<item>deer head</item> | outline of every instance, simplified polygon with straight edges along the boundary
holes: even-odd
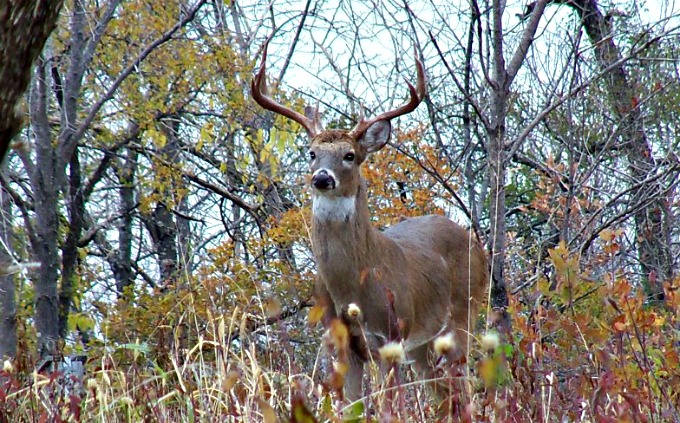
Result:
[[[371,226],[365,184],[360,173],[360,167],[368,155],[381,149],[389,142],[391,131],[390,120],[415,110],[427,93],[423,64],[416,58],[417,82],[415,87],[407,81],[410,99],[405,105],[366,120],[363,116],[352,130],[323,130],[317,110],[310,118],[276,102],[267,95],[265,70],[266,45],[261,65],[251,84],[252,97],[260,106],[291,119],[304,127],[311,141],[308,154],[312,195],[312,248],[318,267],[316,300],[326,308],[326,322],[339,317],[350,327],[350,345],[353,354],[345,387],[349,396],[356,399],[360,394],[363,364],[371,350],[389,341],[402,341],[408,354],[422,372],[431,374],[430,357],[433,339],[451,333],[462,350],[466,350],[471,316],[475,315],[475,307],[483,299],[488,279],[486,254],[478,241],[467,231],[443,216],[422,216],[405,220],[381,232]],[[361,312],[360,317],[346,315],[350,305],[356,305]]]

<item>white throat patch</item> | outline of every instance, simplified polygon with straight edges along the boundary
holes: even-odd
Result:
[[[356,197],[329,197],[322,195],[318,195],[313,198],[312,213],[314,217],[322,221],[342,221],[350,218],[355,214],[356,201]]]

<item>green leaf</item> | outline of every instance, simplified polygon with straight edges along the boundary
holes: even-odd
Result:
[[[74,313],[68,316],[68,327],[73,330],[74,329],[78,329],[84,331],[90,330],[94,328],[95,324],[94,320],[89,316],[82,313]]]
[[[365,410],[365,407],[363,401],[357,401],[352,404],[347,408],[343,414],[343,422],[355,422],[357,423],[361,421]]]

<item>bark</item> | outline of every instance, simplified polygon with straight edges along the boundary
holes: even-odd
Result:
[[[110,261],[116,284],[117,291],[119,296],[123,295],[126,288],[132,286],[133,282],[132,263],[132,225],[133,221],[132,216],[132,210],[136,207],[134,187],[134,181],[137,164],[136,152],[129,150],[126,157],[122,159],[123,161],[118,168],[120,204],[119,210],[122,216],[118,223],[118,248],[115,254],[115,258]]]
[[[69,218],[67,235],[62,250],[62,263],[61,286],[59,293],[59,336],[62,338],[66,337],[68,328],[68,320],[74,296],[77,291],[77,285],[79,257],[78,247],[84,224],[85,203],[81,186],[82,179],[78,152],[76,149],[70,164],[68,203],[68,212]]]
[[[42,357],[54,352],[57,340],[66,335],[68,315],[76,288],[78,249],[79,239],[83,224],[84,202],[79,161],[76,148],[68,149],[68,155],[64,151],[65,146],[78,144],[74,138],[82,78],[85,71],[84,53],[86,49],[85,30],[85,13],[82,2],[75,0],[70,25],[71,34],[65,71],[63,77],[58,66],[59,60],[39,60],[30,101],[32,130],[35,138],[35,162],[25,167],[32,170],[29,175],[35,198],[35,230],[38,241],[32,245],[33,254],[41,265],[35,285],[35,322],[38,335],[38,352]],[[48,116],[50,108],[48,97],[49,78],[47,74],[47,64],[51,64],[50,75],[55,97],[60,111],[59,133],[55,143],[53,131]],[[67,200],[67,236],[60,249],[60,220],[58,207],[60,196],[66,190],[64,196]],[[66,170],[68,165],[70,171],[68,177]]]
[[[28,172],[34,199],[35,216],[34,229],[36,236],[32,241],[32,252],[40,268],[34,281],[35,289],[35,323],[38,334],[38,353],[43,356],[53,353],[58,339],[66,335],[68,317],[76,290],[79,239],[83,227],[85,198],[78,154],[77,145],[82,136],[76,136],[82,79],[106,24],[112,18],[112,13],[106,13],[93,32],[89,30],[83,3],[79,0],[73,2],[69,29],[71,35],[64,56],[38,60],[30,99],[31,127],[34,138],[35,156],[24,155],[22,159]],[[49,99],[50,84],[60,112],[59,133],[55,136],[48,114],[52,106]],[[58,206],[62,193],[67,202],[66,240],[60,238],[61,221]],[[88,193],[103,174],[103,169],[98,169],[95,180],[90,181]],[[62,63],[66,64],[65,69],[60,68]]]
[[[505,138],[505,121],[507,113],[509,90],[503,48],[503,34],[502,19],[504,4],[503,0],[494,0],[492,12],[493,18],[492,42],[493,56],[493,81],[491,95],[491,114],[487,129],[487,145],[490,197],[490,239],[492,283],[491,290],[491,305],[493,309],[501,313],[501,327],[510,320],[506,310],[508,304],[507,291],[504,278],[505,250],[504,244],[506,235],[505,216],[505,189],[506,163],[504,146]]]
[[[522,37],[508,65],[506,65],[504,52],[503,17],[505,5],[504,0],[493,0],[491,11],[492,19],[491,47],[492,51],[491,64],[492,75],[488,76],[491,89],[491,112],[486,124],[489,182],[490,218],[490,239],[492,284],[491,289],[491,305],[499,315],[499,327],[506,332],[510,329],[510,318],[507,312],[508,300],[506,285],[504,277],[506,225],[506,208],[505,197],[506,169],[508,158],[506,147],[506,129],[505,122],[507,117],[510,87],[525,59],[534,37],[548,0],[538,1],[530,14]]]
[[[56,206],[59,199],[59,160],[55,156],[47,113],[47,85],[44,60],[39,60],[31,96],[31,120],[35,143],[35,163],[29,176],[34,190],[35,224],[36,242],[32,246],[33,254],[41,266],[34,281],[35,291],[35,323],[38,334],[38,351],[41,356],[53,353],[58,337],[58,311],[57,284],[59,272],[59,253],[58,238],[59,220]]]
[[[642,275],[642,283],[648,298],[653,301],[660,302],[664,300],[663,282],[671,280],[673,276],[673,261],[671,251],[671,239],[667,219],[670,214],[669,204],[660,193],[663,192],[662,182],[655,178],[648,178],[654,174],[657,166],[643,126],[640,108],[636,106],[638,95],[635,91],[635,81],[628,73],[622,64],[612,68],[603,79],[608,95],[608,102],[615,115],[622,123],[619,127],[621,134],[617,148],[624,152],[628,161],[628,171],[631,183],[636,185],[640,181],[650,180],[649,184],[639,184],[631,194],[633,204],[653,196],[646,207],[641,208],[634,213],[637,249]],[[554,2],[568,5],[577,13],[594,48],[595,58],[600,69],[606,69],[622,59],[622,55],[613,38],[611,20],[603,15],[596,0],[562,0]]]
[[[56,24],[58,16],[63,4],[63,0],[5,0],[0,3],[0,162],[4,157],[11,141],[23,125],[24,120],[21,112],[17,111],[17,107],[30,82],[33,63],[41,52],[46,41]]]
[[[474,151],[472,133],[472,114],[469,101],[464,101],[463,106],[462,129],[466,150],[464,168],[470,213],[475,227],[479,228],[480,215],[476,192],[475,181],[473,167],[473,157]],[[471,98],[472,88],[471,84],[473,68],[472,63],[474,52],[474,40],[475,28],[480,17],[476,10],[473,11],[468,29],[468,36],[465,53],[465,62],[463,86],[464,94],[466,98]],[[479,229],[476,234],[479,236]]]
[[[65,193],[68,214],[66,238],[61,248],[61,284],[58,294],[58,323],[59,337],[64,338],[67,334],[68,317],[77,287],[78,246],[84,222],[84,212],[85,208],[82,187],[82,177],[78,149],[69,149],[68,154],[64,154],[64,146],[72,143],[78,117],[78,100],[80,96],[82,77],[85,71],[84,54],[86,46],[85,32],[86,16],[82,0],[74,0],[70,24],[71,36],[69,40],[68,63],[63,82],[55,59],[52,70],[54,91],[60,108],[59,154],[52,159],[59,190],[69,190]],[[52,205],[44,205],[41,207],[55,207]],[[68,177],[66,173],[67,165],[69,169]]]
[[[153,210],[149,213],[143,216],[144,223],[152,239],[160,271],[160,285],[164,286],[172,282],[176,277],[180,268],[178,249],[179,243],[179,229],[171,210],[178,204],[177,186],[172,185],[157,188],[161,200],[157,202]],[[179,122],[175,116],[164,118],[159,122],[160,127],[166,138],[166,142],[160,152],[160,159],[164,162],[163,166],[173,166],[179,162],[181,151],[178,138]]]
[[[152,238],[159,266],[160,274],[160,285],[163,286],[172,282],[177,274],[179,265],[178,261],[177,246],[176,242],[177,238],[177,232],[171,211],[163,201],[157,203],[150,217],[145,222],[148,230]]]
[[[17,344],[16,333],[16,315],[17,311],[16,306],[15,279],[13,274],[9,270],[14,261],[12,256],[11,247],[13,238],[11,200],[10,194],[1,188],[0,193],[0,237],[3,243],[0,247],[0,286],[0,335],[0,359],[15,356]]]

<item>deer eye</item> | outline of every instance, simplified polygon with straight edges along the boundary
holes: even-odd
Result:
[[[309,156],[310,160],[314,160],[316,157],[316,155],[314,151],[309,151]]]
[[[355,154],[351,152],[345,153],[344,160],[350,162],[354,161],[355,157]]]

